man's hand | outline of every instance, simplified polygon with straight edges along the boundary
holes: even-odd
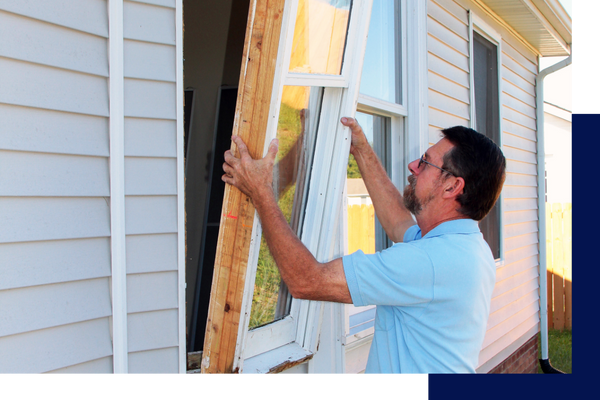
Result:
[[[264,158],[256,160],[252,159],[245,144],[241,138],[234,135],[231,140],[236,144],[241,158],[235,157],[230,149],[225,152],[225,162],[222,167],[225,173],[222,177],[223,181],[236,187],[246,195],[253,199],[266,193],[272,193],[273,167],[278,148],[278,140],[274,139],[270,144],[267,155]]]
[[[357,121],[354,118],[346,117],[341,118],[341,123],[351,129],[351,144],[350,153],[355,156],[359,153],[366,148],[365,146],[371,147],[361,127]]]

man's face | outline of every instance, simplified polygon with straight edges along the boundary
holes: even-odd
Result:
[[[403,199],[405,207],[416,216],[436,197],[438,190],[442,183],[443,175],[442,171],[426,163],[422,163],[417,159],[409,164],[409,169],[412,174],[408,178],[409,183],[404,189]],[[454,146],[446,139],[442,139],[437,143],[426,151],[423,157],[424,160],[439,167],[443,165],[443,156]]]

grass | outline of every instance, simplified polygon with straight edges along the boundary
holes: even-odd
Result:
[[[550,364],[555,368],[565,373],[572,374],[572,331],[568,330],[558,331],[560,330],[549,329],[548,336],[548,348]],[[539,343],[540,359],[541,357],[541,337]],[[541,369],[538,365],[538,373],[542,373]]]

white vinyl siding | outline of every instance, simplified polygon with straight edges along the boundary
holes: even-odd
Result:
[[[0,88],[0,132],[0,274],[2,278],[0,285],[0,372],[45,372],[86,365],[94,372],[112,372],[112,347],[110,329],[111,304],[110,291],[110,239],[108,110],[107,5],[105,0],[85,1],[0,1]]]
[[[434,145],[439,139],[439,129],[457,125],[469,126],[469,95],[468,10],[470,9],[502,35],[501,52],[501,84],[502,148],[507,161],[507,176],[503,192],[503,223],[505,259],[503,264],[499,264],[486,335],[479,361],[487,372],[496,365],[483,365],[488,361],[495,363],[501,362],[502,358],[491,360],[525,335],[535,331],[539,321],[538,248],[535,95],[536,57],[526,49],[508,32],[493,21],[475,4],[468,0],[429,0],[428,6],[429,134],[429,142]]]
[[[0,0],[0,120],[0,277],[0,372],[113,373],[111,266],[111,210],[109,118],[108,5],[106,0],[58,0],[20,1]],[[179,344],[178,193],[175,0],[124,2],[124,162],[129,372],[178,372],[181,365]]]
[[[179,372],[179,361],[177,243],[178,228],[177,197],[176,65],[175,28],[175,1],[147,1],[124,1],[124,98],[125,126],[125,218],[127,275],[128,372],[133,373],[152,373]]]

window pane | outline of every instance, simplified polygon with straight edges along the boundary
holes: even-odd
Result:
[[[291,72],[325,74],[340,75],[346,40],[351,4],[352,0],[299,0],[295,26],[292,51],[289,70]]]
[[[347,171],[347,197],[348,207],[347,212],[348,230],[348,253],[350,254],[360,249],[367,254],[371,254],[389,247],[390,243],[375,215],[371,199],[359,171],[354,157],[350,154]],[[389,126],[390,122],[389,118],[357,112],[355,117],[363,129],[368,140],[387,170],[389,158],[387,140],[390,131]]]
[[[487,136],[499,145],[500,136],[499,111],[497,47],[478,33],[474,32],[473,50],[474,62],[474,93],[475,119],[474,127],[478,132]],[[479,224],[482,234],[489,245],[495,258],[500,258],[500,206],[497,202],[490,212]]]
[[[323,89],[310,87],[284,86],[283,91],[282,102],[279,115],[277,134],[279,141],[279,150],[274,168],[274,189],[278,196],[278,204],[293,230],[300,238],[306,200],[308,193],[308,185],[320,109]],[[275,261],[269,251],[264,236],[261,242],[249,325],[250,329],[278,320],[289,314],[291,303],[291,298],[285,285],[281,280]]]
[[[360,93],[394,103],[401,103],[401,80],[400,45],[399,6],[398,1],[380,0],[374,0],[365,55],[360,88]]]

